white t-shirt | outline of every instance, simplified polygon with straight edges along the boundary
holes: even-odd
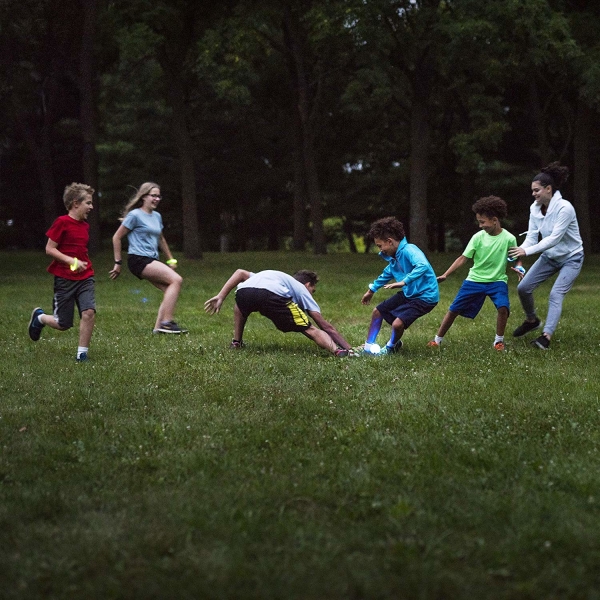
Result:
[[[280,271],[272,270],[266,270],[256,273],[252,273],[248,279],[238,285],[238,289],[249,288],[265,289],[279,296],[291,299],[304,310],[309,311],[313,311],[321,313],[319,305],[315,301],[305,285],[298,281],[288,274]]]

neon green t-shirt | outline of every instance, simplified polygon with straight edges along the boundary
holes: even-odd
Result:
[[[470,270],[466,279],[470,281],[485,283],[500,281],[508,282],[508,278],[506,273],[508,249],[517,246],[516,237],[504,229],[497,236],[491,236],[482,229],[472,237],[462,255],[473,259],[474,263]]]

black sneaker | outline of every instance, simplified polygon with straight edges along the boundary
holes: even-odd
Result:
[[[541,323],[538,317],[534,322],[524,321],[520,326],[515,329],[513,333],[513,337],[520,337],[538,328]]]
[[[38,317],[45,313],[40,307],[36,307],[32,312],[29,324],[28,329],[29,336],[32,341],[38,341],[40,338],[41,332],[44,326],[40,321]]]
[[[542,350],[548,350],[550,345],[550,340],[544,335],[542,335],[537,338],[531,342],[531,346],[532,345]]]
[[[346,349],[341,348],[337,348],[333,355],[336,357],[341,358],[349,356],[350,351]]]
[[[77,357],[76,358],[76,362],[79,363],[87,362],[89,360],[87,352],[83,352]]]
[[[188,333],[188,331],[182,328],[174,321],[167,322],[162,322],[159,328],[153,329],[153,334],[181,334]]]
[[[245,344],[241,341],[236,340],[232,340],[232,341],[229,347],[231,349],[243,349],[245,346]]]

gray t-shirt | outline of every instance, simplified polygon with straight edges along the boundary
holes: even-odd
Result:
[[[315,301],[305,285],[295,279],[286,273],[274,270],[265,270],[260,272],[251,274],[250,278],[238,285],[238,289],[247,288],[252,288],[265,289],[283,297],[291,299],[304,310],[317,312],[321,313],[319,306]]]
[[[159,258],[158,243],[163,229],[163,225],[161,216],[156,210],[149,214],[140,209],[134,209],[127,214],[122,223],[123,226],[130,230],[128,234],[128,253],[131,254],[157,259]]]

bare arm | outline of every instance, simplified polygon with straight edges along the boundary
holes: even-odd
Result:
[[[468,259],[465,255],[459,256],[445,272],[445,273],[437,277],[438,282],[442,282],[446,280],[448,276],[468,262]]]
[[[122,225],[121,224],[115,233],[112,239],[113,245],[114,261],[122,261],[122,238],[128,234],[130,230]],[[114,264],[113,269],[109,271],[109,275],[111,279],[116,279],[120,275],[121,269],[121,265]]]
[[[224,285],[218,294],[205,302],[204,307],[205,311],[210,314],[214,314],[219,312],[222,304],[230,292],[240,283],[247,280],[251,276],[251,272],[241,269],[237,269]]]
[[[72,271],[79,272],[84,270],[88,267],[88,262],[79,260],[74,257],[71,257],[63,253],[58,250],[58,243],[48,238],[47,244],[45,250],[47,255],[59,262],[62,262],[70,266],[76,265],[76,268]]]
[[[321,313],[308,310],[308,314],[310,317],[320,329],[327,333],[337,345],[345,349],[349,350],[351,346],[336,329],[334,326],[322,317]]]
[[[174,258],[167,243],[166,239],[162,233],[159,239],[159,248],[167,258],[167,262],[174,260]],[[177,262],[169,264],[169,265],[174,271],[177,267]]]

